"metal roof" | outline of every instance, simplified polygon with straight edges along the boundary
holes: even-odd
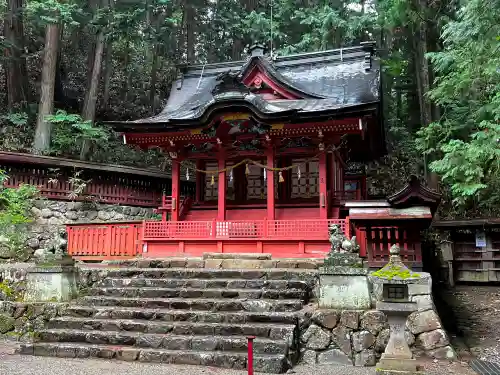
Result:
[[[355,47],[280,57],[272,60],[264,56],[254,56],[245,61],[189,66],[182,66],[180,75],[173,84],[167,104],[159,115],[129,122],[133,124],[156,124],[199,119],[209,107],[218,102],[234,99],[246,102],[264,114],[283,114],[291,112],[306,113],[337,110],[372,103],[380,103],[380,64],[373,56],[373,43]],[[266,69],[266,74],[294,92],[302,94],[299,100],[267,101],[253,94],[240,94],[237,98],[230,95],[226,97],[212,94],[218,83],[219,74],[236,71],[244,75],[245,69],[257,62]]]

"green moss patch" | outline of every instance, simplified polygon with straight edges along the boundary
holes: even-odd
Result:
[[[417,273],[414,273],[406,267],[390,265],[372,273],[372,275],[380,278],[385,279],[391,280],[395,278],[404,279],[417,278],[421,276]]]

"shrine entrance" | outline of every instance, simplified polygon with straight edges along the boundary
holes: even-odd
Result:
[[[286,167],[289,160],[295,168],[282,171],[274,174],[274,188],[273,193],[277,204],[308,203],[319,206],[319,161],[317,157],[310,160],[303,158],[282,159],[278,158],[274,165]],[[267,164],[265,159],[252,159],[256,164],[252,163],[237,165],[241,160],[227,162],[225,166],[228,170],[226,174],[226,203],[227,207],[242,205],[255,205],[266,204],[268,192],[266,169],[259,166]],[[217,161],[209,161],[205,163],[206,173],[198,175],[202,180],[204,194],[198,203],[206,206],[216,205],[219,198],[217,179],[218,172]]]

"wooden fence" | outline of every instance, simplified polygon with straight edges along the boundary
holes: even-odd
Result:
[[[71,256],[79,258],[92,259],[117,259],[137,256],[142,253],[141,242],[141,232],[143,228],[143,222],[128,222],[109,224],[77,224],[67,225],[68,244],[67,246],[68,252]]]
[[[457,221],[437,221],[432,226],[441,232],[440,254],[440,260],[442,268],[448,272],[448,281],[451,285],[455,282],[496,282],[500,281],[500,219],[495,218],[491,219],[480,219]]]
[[[60,200],[87,200],[101,203],[118,204],[146,207],[159,207],[163,193],[170,195],[171,187],[170,175],[158,170],[148,170],[130,167],[86,162],[50,157],[16,153],[0,152],[0,168],[6,172],[9,178],[4,184],[7,187],[17,187],[22,184],[30,184],[38,187],[42,196],[49,199]],[[181,194],[187,196],[195,194],[195,183],[186,181],[181,181]]]

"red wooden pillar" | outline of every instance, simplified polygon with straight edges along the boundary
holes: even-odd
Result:
[[[275,187],[274,170],[266,170],[267,176],[267,220],[275,220]],[[274,168],[275,164],[274,156],[274,150],[275,149],[271,148],[267,150],[267,166],[270,168]]]
[[[337,187],[336,176],[338,165],[336,158],[335,153],[330,153],[331,166],[330,173],[330,184],[333,194],[336,194]]]
[[[196,191],[195,202],[200,204],[203,200],[203,192],[205,184],[205,176],[204,174],[200,172],[196,172]],[[205,169],[204,168],[204,164],[205,164],[203,160],[197,160],[196,163],[196,169],[201,170]]]
[[[171,221],[179,221],[180,203],[180,160],[176,159],[172,159],[171,173],[172,185],[171,193],[172,199],[172,210]]]
[[[343,166],[341,162],[339,162],[339,180],[340,190],[343,191],[345,190],[344,181],[344,171]]]
[[[320,204],[320,219],[328,219],[328,208],[327,185],[327,164],[326,162],[327,154],[323,152],[319,156],[319,182]]]
[[[225,156],[223,152],[218,154],[218,170],[222,172],[218,172],[218,213],[217,218],[222,221],[226,219],[226,191],[227,187],[226,180],[226,172],[221,170],[225,169],[226,162],[225,161]]]

